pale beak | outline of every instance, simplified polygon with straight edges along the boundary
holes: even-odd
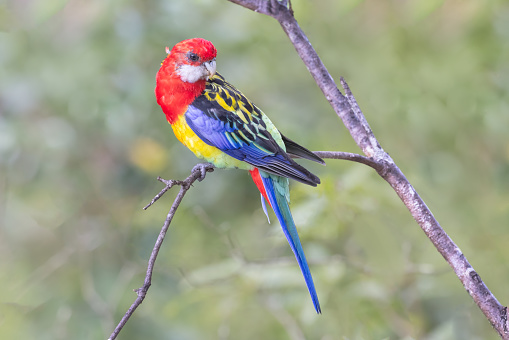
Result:
[[[212,77],[216,72],[216,62],[214,58],[213,60],[209,61],[203,63],[204,68],[205,67],[208,74],[208,77]]]

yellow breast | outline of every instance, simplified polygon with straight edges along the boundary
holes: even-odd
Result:
[[[217,148],[207,144],[200,139],[189,126],[186,121],[184,115],[181,115],[178,119],[172,126],[174,133],[178,140],[190,149],[197,157],[213,164],[219,168],[236,168],[248,170],[253,170],[253,166],[242,161],[240,161],[226,154]]]

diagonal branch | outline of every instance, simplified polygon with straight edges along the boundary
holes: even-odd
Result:
[[[159,177],[158,180],[166,184],[165,188],[158,194],[154,198],[151,203],[143,209],[146,209],[161,197],[167,191],[176,185],[180,185],[180,190],[169,211],[166,219],[157,239],[148,262],[148,265],[146,275],[143,286],[135,290],[137,297],[133,304],[132,304],[111,335],[108,340],[112,340],[116,339],[118,335],[139,305],[142,303],[145,298],[147,292],[151,285],[151,280],[154,267],[159,251],[169,227],[177,210],[185,195],[192,185],[196,180],[200,181],[204,179],[206,172],[212,172],[214,169],[213,165],[206,163],[208,164],[199,164],[192,169],[191,175],[182,181],[170,180],[164,180]]]
[[[350,133],[354,140],[366,156],[370,163],[360,162],[375,168],[379,175],[387,181],[400,198],[424,232],[449,264],[467,291],[492,325],[503,339],[509,339],[509,329],[507,307],[501,305],[484,283],[458,247],[442,228],[424,202],[392,159],[382,148],[373,133],[346,82],[341,77],[341,83],[346,95],[341,93],[330,74],[293,16],[290,0],[282,2],[275,0],[227,0],[255,11],[272,17],[278,21],[321,90]],[[359,157],[354,157],[359,162]]]

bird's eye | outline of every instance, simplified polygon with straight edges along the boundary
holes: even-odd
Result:
[[[190,52],[187,55],[187,57],[190,61],[195,62],[199,60],[200,59],[198,55],[196,53]]]

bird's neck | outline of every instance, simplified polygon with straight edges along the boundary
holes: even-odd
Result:
[[[186,112],[187,108],[205,89],[206,81],[204,80],[199,80],[194,83],[183,82],[178,75],[169,68],[162,67],[156,77],[156,84],[155,93],[158,103],[161,107],[169,123],[172,124],[176,122],[178,118]]]

